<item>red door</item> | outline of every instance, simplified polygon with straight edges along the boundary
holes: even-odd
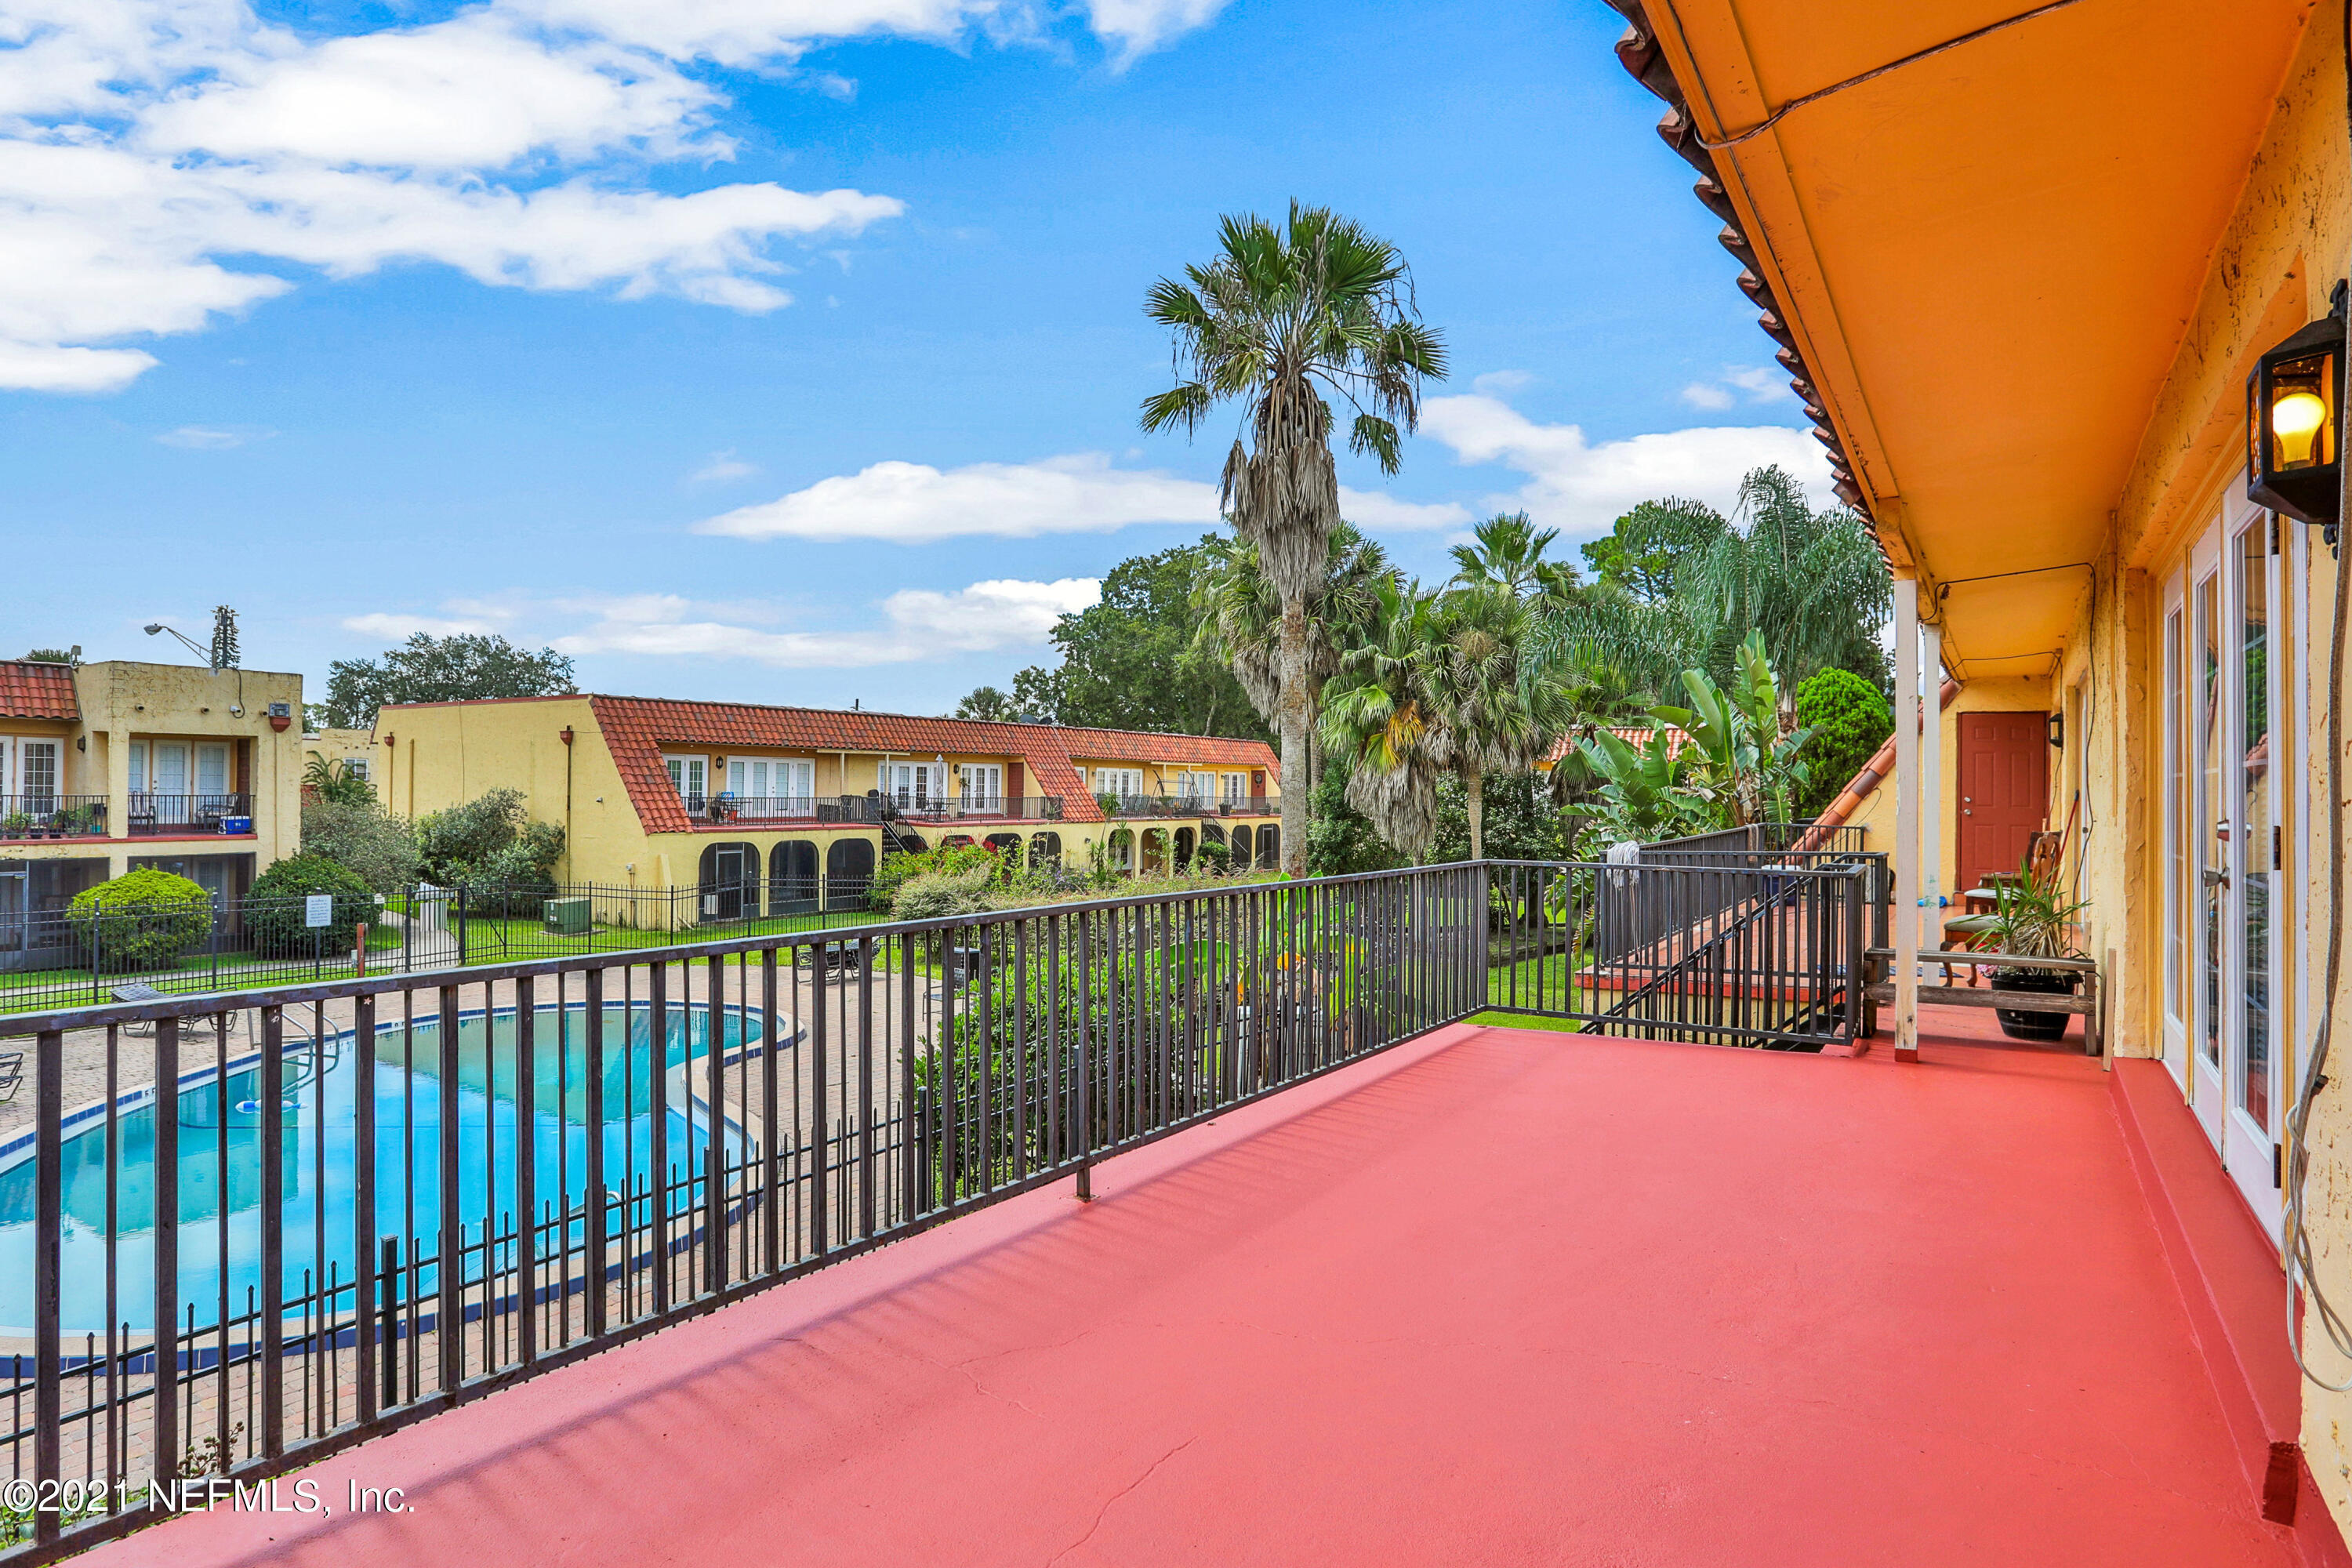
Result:
[[[2042,712],[1979,711],[1962,714],[1958,719],[1958,892],[1982,886],[1988,873],[2018,872],[2027,854],[2031,836],[2043,828],[2047,805],[2048,763],[2047,715]]]

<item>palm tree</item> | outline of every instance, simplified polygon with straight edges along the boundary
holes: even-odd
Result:
[[[1517,597],[1564,598],[1580,584],[1573,567],[1546,560],[1546,552],[1559,531],[1537,529],[1526,511],[1496,515],[1473,529],[1474,542],[1454,544],[1450,552],[1457,566],[1456,585],[1484,584],[1502,587]]]
[[[1472,858],[1483,858],[1483,786],[1487,774],[1531,771],[1571,721],[1569,690],[1555,674],[1524,657],[1530,615],[1525,602],[1498,584],[1457,588],[1442,597],[1433,619],[1435,639],[1422,679],[1436,721],[1447,738],[1446,761],[1464,786]]]
[[[1194,647],[1225,661],[1260,717],[1271,724],[1277,721],[1281,703],[1280,657],[1281,601],[1261,571],[1256,547],[1238,538],[1213,536],[1203,541],[1204,563],[1193,587],[1192,603],[1200,616]],[[1375,614],[1373,585],[1396,577],[1384,549],[1344,519],[1332,531],[1325,574],[1310,604],[1307,677],[1309,721],[1318,725],[1322,688],[1339,671],[1341,653],[1358,641]],[[1315,753],[1317,731],[1310,726],[1307,788],[1322,772]]]
[[[1321,728],[1325,744],[1349,759],[1347,802],[1370,820],[1382,837],[1418,864],[1436,834],[1436,778],[1453,762],[1453,741],[1434,706],[1429,679],[1442,637],[1435,596],[1391,579],[1376,586],[1374,620],[1364,639],[1343,655],[1341,673],[1326,693]]]
[[[1886,683],[1878,630],[1891,610],[1891,574],[1865,521],[1843,508],[1812,511],[1798,481],[1778,468],[1752,469],[1742,481],[1735,519],[1727,521],[1704,503],[1671,499],[1643,503],[1619,521],[1618,575],[1544,607],[1536,637],[1538,656],[1555,667],[1611,661],[1654,692],[1674,691],[1684,668],[1703,668],[1721,683],[1738,679],[1738,647],[1750,632],[1760,632],[1787,692],[1825,666],[1875,672]]]
[[[1140,423],[1148,433],[1178,426],[1190,435],[1219,403],[1239,401],[1244,427],[1228,452],[1221,479],[1221,503],[1241,539],[1256,547],[1260,570],[1281,604],[1278,639],[1279,727],[1284,780],[1297,786],[1309,773],[1309,601],[1326,569],[1331,532],[1340,521],[1328,391],[1354,409],[1348,447],[1391,475],[1400,467],[1402,433],[1416,428],[1423,381],[1445,375],[1444,341],[1418,319],[1406,265],[1393,247],[1328,210],[1293,204],[1281,226],[1253,215],[1223,217],[1216,258],[1185,268],[1186,282],[1162,278],[1150,292],[1147,313],[1173,333],[1178,384],[1143,402]],[[1304,874],[1309,790],[1286,786],[1281,801],[1285,873]]]

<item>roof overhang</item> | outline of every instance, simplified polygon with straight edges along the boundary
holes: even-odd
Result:
[[[2002,0],[1611,0],[1633,23],[1620,58],[1671,106],[1660,132],[1701,173],[1700,197],[1727,220],[1725,240],[1835,459],[1841,497],[1870,514],[1896,567],[1918,574],[1956,669],[1981,661],[1991,674],[2047,668],[2072,623],[2280,88],[2313,7],[2310,0],[2065,0],[2040,6]]]

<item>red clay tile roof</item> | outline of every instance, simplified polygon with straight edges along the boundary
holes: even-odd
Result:
[[[1614,725],[1608,727],[1612,734],[1638,748],[1647,744],[1653,727],[1646,725]],[[1541,766],[1549,767],[1556,764],[1579,745],[1581,736],[1570,733],[1558,740],[1543,760]],[[1665,726],[1669,757],[1677,756],[1690,742],[1690,736],[1677,726]]]
[[[1167,734],[971,721],[871,712],[598,696],[590,698],[593,711],[647,832],[683,832],[693,826],[662,763],[664,746],[726,749],[759,747],[916,756],[943,753],[1019,758],[1030,774],[1029,793],[1060,797],[1065,821],[1099,821],[1103,817],[1072,758],[1123,763],[1202,763],[1262,770],[1278,779],[1277,759],[1264,742]]]
[[[80,717],[70,665],[8,660],[0,662],[0,716],[77,721]]]

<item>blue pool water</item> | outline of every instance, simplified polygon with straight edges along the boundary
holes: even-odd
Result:
[[[375,1100],[377,1195],[374,1236],[417,1238],[430,1256],[443,1220],[439,1020],[419,1019],[406,1038],[400,1025],[382,1026],[372,1044],[345,1034],[332,1041],[327,1070],[286,1094],[282,1207],[285,1294],[290,1300],[327,1268],[351,1279],[354,1251],[355,1096],[363,1082]],[[248,1067],[218,1083],[183,1084],[178,1105],[178,1295],[184,1329],[191,1306],[198,1327],[220,1322],[224,1293],[234,1318],[260,1279],[260,1129],[257,1068]],[[112,1151],[102,1117],[69,1132],[65,1143],[61,1321],[68,1335],[103,1331],[107,1323],[107,1176],[111,1163],[116,1179],[114,1324],[145,1331],[153,1319],[155,1105],[146,1102],[119,1115],[120,1152]],[[476,1243],[487,1215],[512,1224],[517,1103],[513,1014],[467,1014],[458,1023],[457,1190],[450,1207]],[[710,1134],[707,1108],[689,1110],[681,1080],[654,1071],[649,1008],[605,1006],[603,1152],[607,1189],[649,1183],[656,1077],[671,1080],[662,1101],[673,1180],[696,1171]],[[552,1009],[541,1012],[534,1057],[535,1185],[544,1213],[575,1211],[586,1199],[585,1008],[565,1012],[558,1041]],[[33,1319],[34,1168],[28,1151],[0,1171],[0,1333],[29,1333]],[[666,1068],[708,1058],[710,1026],[705,1008],[671,1005],[662,1055]],[[760,1021],[721,1010],[720,1047],[729,1056],[759,1037]],[[210,1037],[197,1033],[184,1045],[183,1066],[193,1069],[210,1052]],[[417,1289],[437,1288],[428,1269]]]

